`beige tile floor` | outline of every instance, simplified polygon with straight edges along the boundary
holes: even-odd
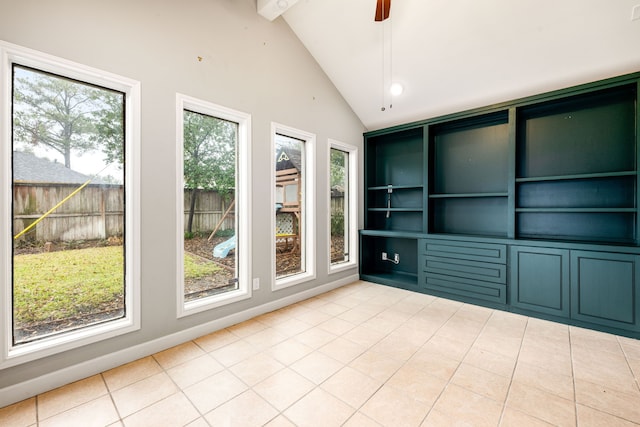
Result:
[[[246,426],[517,426],[640,426],[640,341],[507,313],[364,282],[356,283],[211,334],[114,369],[0,409],[0,425],[5,426]]]

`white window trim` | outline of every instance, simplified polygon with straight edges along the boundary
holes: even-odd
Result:
[[[333,264],[331,262],[331,210],[331,175],[330,170],[327,171],[327,188],[329,188],[328,198],[329,214],[327,220],[327,229],[329,232],[327,253],[329,266],[328,267],[329,274],[335,273],[358,266],[358,247],[357,243],[358,235],[357,218],[358,220],[357,203],[357,178],[358,150],[355,146],[330,139],[328,141],[327,158],[329,162],[329,168],[331,167],[331,148],[336,149],[348,153],[348,186],[347,190],[348,198],[348,228],[347,232],[349,241],[348,249],[349,257],[349,261]]]
[[[177,170],[176,207],[177,220],[176,235],[177,259],[177,318],[183,317],[250,298],[252,294],[250,263],[251,255],[251,225],[250,221],[251,205],[250,191],[251,173],[250,141],[251,135],[251,115],[182,94],[177,93],[176,98],[176,147]],[[236,197],[237,227],[236,231],[238,252],[237,266],[238,284],[238,289],[185,303],[184,294],[184,189],[183,181],[184,161],[183,151],[184,141],[184,118],[183,113],[185,109],[237,123],[238,129],[236,183],[237,181]]]
[[[315,166],[315,146],[316,138],[315,134],[303,131],[284,125],[272,122],[271,127],[271,157],[272,161],[271,174],[271,255],[271,263],[273,271],[272,290],[277,291],[315,279],[316,275],[315,267],[316,259],[315,243],[316,239],[315,232],[316,217],[315,198],[316,181]],[[275,191],[276,184],[275,167],[275,155],[276,133],[304,141],[304,199],[302,203],[303,215],[302,215],[304,238],[303,258],[302,263],[305,267],[305,271],[300,273],[276,279],[276,238],[275,234],[276,226],[276,217],[275,206],[276,202]]]
[[[0,268],[1,272],[0,293],[1,301],[0,332],[0,369],[34,360],[131,332],[140,329],[140,199],[139,182],[140,158],[139,154],[140,138],[140,82],[23,47],[0,41],[0,129],[0,168],[2,172],[2,185],[0,189]],[[32,342],[14,346],[12,342],[12,253],[11,218],[12,194],[11,157],[13,144],[11,139],[12,67],[13,63],[60,75],[125,93],[125,176],[126,190],[125,195],[126,247],[125,272],[125,300],[126,314],[124,318],[59,334]]]

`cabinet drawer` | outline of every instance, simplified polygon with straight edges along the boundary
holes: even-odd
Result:
[[[419,242],[421,254],[440,257],[491,263],[506,264],[506,255],[507,249],[506,245],[451,241],[427,239],[423,239]]]
[[[423,274],[425,287],[430,290],[466,297],[504,304],[506,303],[506,285],[459,277],[437,274],[428,272]]]
[[[423,256],[421,258],[423,271],[440,275],[484,281],[506,284],[506,265],[472,261],[461,259],[446,258],[433,256]]]

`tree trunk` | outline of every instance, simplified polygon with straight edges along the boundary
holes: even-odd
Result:
[[[198,189],[194,188],[191,192],[191,197],[189,213],[188,219],[187,232],[192,233],[193,218],[195,213],[195,210],[197,194]]]
[[[70,169],[71,167],[71,152],[70,148],[66,147],[64,151],[64,157],[65,167]]]

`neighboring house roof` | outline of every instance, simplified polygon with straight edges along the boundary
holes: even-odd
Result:
[[[302,164],[300,151],[290,148],[283,148],[276,154],[276,170],[283,170],[295,168],[299,171],[301,170],[301,164]]]
[[[331,197],[343,197],[344,195],[344,187],[343,187],[339,185],[333,185],[335,186],[331,187]]]
[[[81,173],[65,167],[63,164],[40,158],[31,153],[18,151],[13,151],[13,176],[14,182],[33,183],[62,183],[83,184],[91,177]],[[100,178],[97,177],[90,182],[93,184],[106,184]]]

